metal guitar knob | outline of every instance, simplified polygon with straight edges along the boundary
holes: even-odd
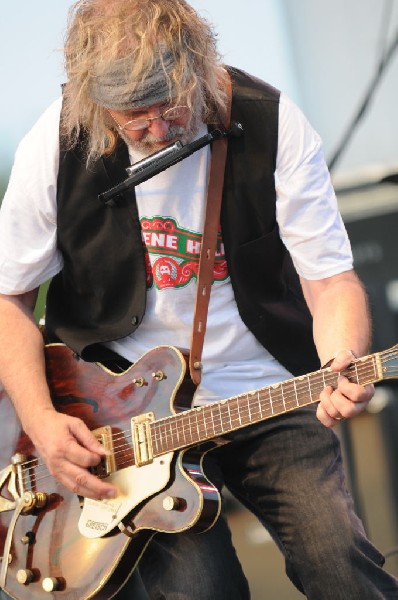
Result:
[[[162,381],[162,380],[166,379],[166,376],[164,372],[160,370],[157,371],[152,373],[152,377],[156,380],[158,381]]]
[[[35,509],[39,509],[44,508],[47,502],[47,494],[42,492],[35,493],[31,491],[24,492],[23,498],[22,498],[24,505],[22,510],[23,514],[27,514],[31,512]]]
[[[21,569],[17,571],[16,576],[17,581],[22,585],[27,585],[33,581],[34,577],[34,575],[32,571],[28,569]]]
[[[35,540],[35,535],[33,531],[28,531],[25,535],[21,537],[21,540],[20,540],[23,545],[26,545],[33,544]]]
[[[166,511],[178,510],[181,506],[181,499],[177,497],[172,496],[168,496],[164,498],[162,503],[163,507]]]
[[[43,579],[42,583],[42,587],[44,591],[48,592],[52,592],[58,590],[61,586],[61,582],[58,578],[54,577],[47,577]]]

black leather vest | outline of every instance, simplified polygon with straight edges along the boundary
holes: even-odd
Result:
[[[222,204],[221,227],[231,281],[241,318],[262,344],[295,376],[320,368],[312,337],[312,324],[291,259],[280,239],[275,214],[276,197],[274,179],[277,147],[279,91],[237,69],[230,69],[233,85],[232,119],[243,124],[244,135],[229,140]],[[127,148],[120,140],[115,151],[86,169],[83,150],[78,147],[71,151],[61,152],[57,194],[58,212],[58,245],[64,257],[64,268],[51,282],[47,296],[46,325],[50,339],[60,339],[87,360],[100,360],[107,357],[100,343],[123,337],[135,331],[145,314],[146,276],[140,227],[134,191],[126,191],[122,201],[112,208],[104,206],[98,199],[99,194],[125,179],[125,169],[129,164]]]

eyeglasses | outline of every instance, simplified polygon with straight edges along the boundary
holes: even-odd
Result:
[[[166,121],[171,121],[187,116],[189,109],[187,106],[176,106],[167,109],[158,115],[154,117],[150,117],[133,119],[122,125],[112,115],[112,117],[118,126],[119,130],[123,131],[137,131],[145,129],[149,127],[152,121],[159,119],[162,119]]]

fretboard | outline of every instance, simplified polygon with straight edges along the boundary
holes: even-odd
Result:
[[[153,422],[150,426],[153,450],[155,456],[196,445],[234,431],[310,404],[318,402],[321,391],[327,386],[337,387],[338,376],[343,375],[353,382],[363,385],[380,381],[383,377],[379,354],[373,354],[357,360],[345,371],[341,373],[333,372],[329,369],[324,369],[302,376],[227,399],[196,408]]]

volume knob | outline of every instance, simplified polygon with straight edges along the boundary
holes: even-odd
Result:
[[[173,496],[168,496],[164,498],[162,503],[164,510],[168,511],[177,510],[180,508],[182,503],[180,498]]]
[[[61,586],[61,582],[58,578],[54,577],[47,577],[43,579],[42,583],[42,587],[44,591],[48,592],[52,592],[58,590]]]
[[[16,576],[17,581],[22,585],[27,585],[33,581],[34,577],[34,575],[32,571],[28,569],[21,569],[17,571]]]

